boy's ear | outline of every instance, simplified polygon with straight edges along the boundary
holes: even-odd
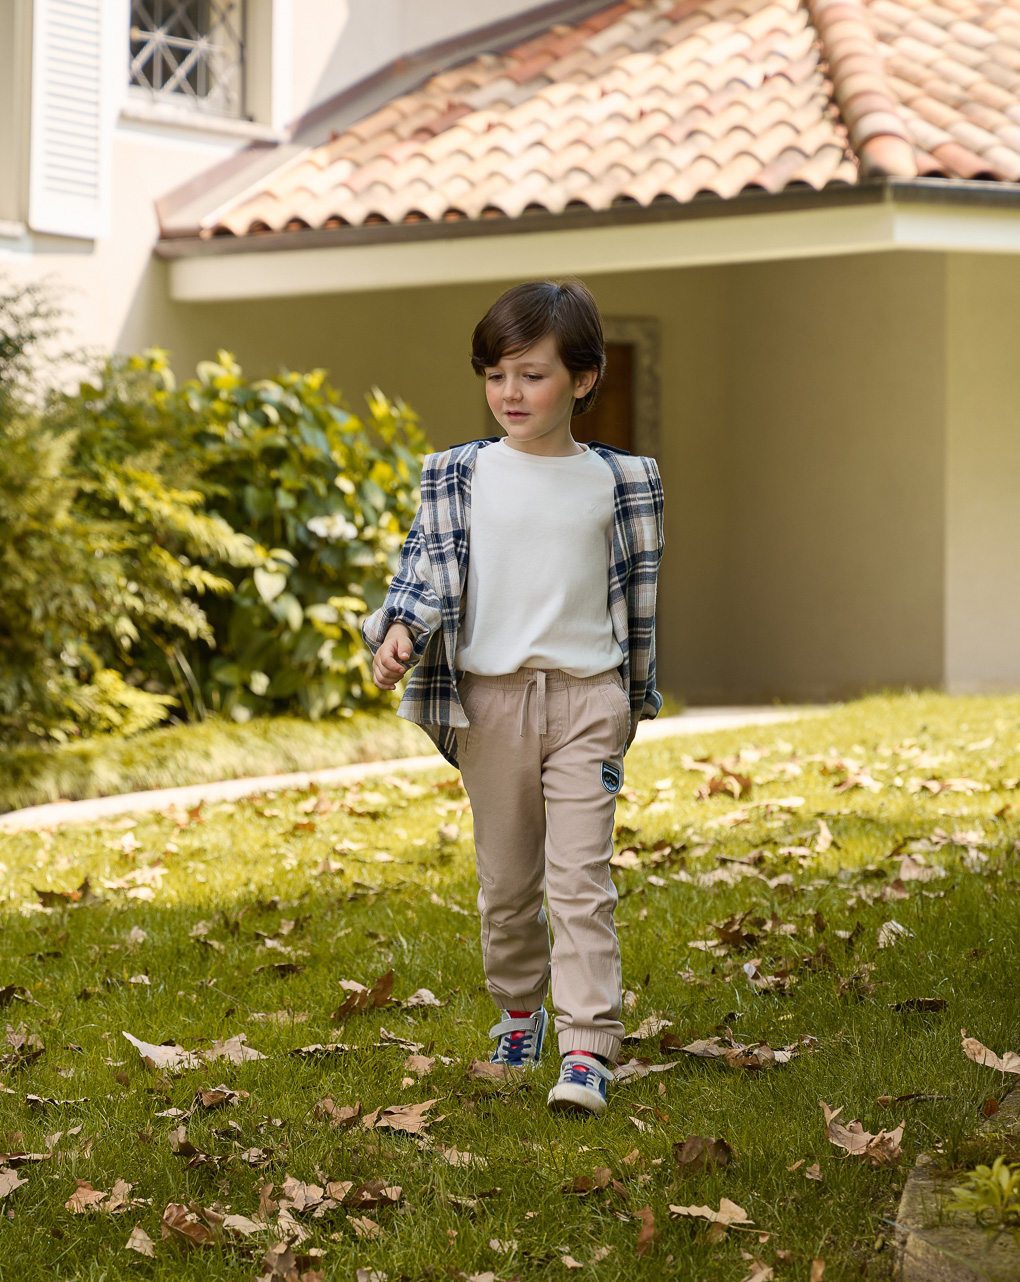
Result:
[[[582,372],[575,377],[575,399],[581,399],[589,393],[597,380],[598,371],[594,369]]]

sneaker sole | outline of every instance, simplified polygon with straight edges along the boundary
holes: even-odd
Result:
[[[603,1112],[607,1106],[607,1102],[598,1091],[578,1084],[566,1083],[559,1083],[550,1090],[547,1102],[550,1109],[557,1110],[578,1110],[595,1114]]]

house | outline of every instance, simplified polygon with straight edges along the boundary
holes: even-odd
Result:
[[[352,398],[374,383],[413,402],[438,448],[489,432],[482,393],[467,364],[470,329],[501,286],[532,276],[583,276],[607,318],[611,365],[604,402],[588,432],[658,456],[668,499],[658,636],[660,684],[694,703],[778,698],[823,699],[881,687],[932,686],[960,692],[1020,687],[1020,0],[556,0],[552,3],[223,0],[205,5],[110,0],[7,0],[0,46],[14,88],[0,162],[0,270],[35,276],[55,272],[77,290],[80,336],[117,348],[169,346],[180,369],[225,346],[249,369],[325,365]]]

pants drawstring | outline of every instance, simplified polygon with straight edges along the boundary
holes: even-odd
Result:
[[[525,687],[523,698],[519,733],[522,738],[525,732],[529,696],[533,688],[537,690],[538,733],[543,736],[547,734],[546,695],[546,672],[542,669],[536,669],[533,676],[529,679]]]

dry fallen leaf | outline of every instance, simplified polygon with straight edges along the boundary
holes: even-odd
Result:
[[[471,1063],[466,1071],[466,1075],[469,1079],[499,1081],[507,1080],[514,1071],[503,1063],[495,1063],[475,1059]]]
[[[689,1135],[682,1144],[677,1143],[673,1145],[674,1162],[680,1174],[686,1174],[690,1172],[703,1172],[725,1168],[733,1158],[733,1152],[730,1146],[725,1140],[717,1138],[708,1138],[697,1135]]]
[[[359,1102],[354,1105],[339,1106],[330,1098],[323,1098],[316,1103],[313,1116],[317,1119],[328,1117],[330,1129],[345,1128],[351,1126],[359,1118],[361,1111],[361,1106]]]
[[[136,1225],[129,1236],[124,1248],[126,1250],[132,1250],[150,1258],[155,1258],[154,1242],[140,1225]]]
[[[773,1282],[774,1276],[774,1271],[772,1267],[764,1265],[762,1261],[755,1259],[752,1271],[743,1282]]]
[[[638,1042],[657,1035],[664,1029],[672,1026],[672,1021],[661,1016],[653,1014],[644,1019],[635,1030],[621,1038],[623,1042]]]
[[[390,1129],[415,1134],[421,1133],[431,1122],[424,1117],[425,1112],[435,1103],[436,1098],[419,1103],[402,1105],[393,1105],[375,1110],[364,1117],[363,1122],[364,1129]]]
[[[76,1189],[65,1204],[65,1208],[77,1214],[88,1212],[99,1208],[99,1204],[108,1196],[104,1190],[95,1190],[88,1181],[76,1180]]]
[[[749,1220],[743,1208],[725,1198],[721,1198],[719,1210],[715,1211],[710,1206],[685,1206],[669,1205],[670,1218],[679,1218],[684,1217],[705,1219],[711,1223],[727,1226],[731,1224],[750,1225],[754,1222]]]
[[[196,1205],[191,1203],[191,1209],[182,1204],[169,1203],[164,1210],[161,1225],[161,1236],[164,1241],[174,1241],[191,1247],[208,1245],[219,1239],[219,1234],[207,1223],[202,1223]]]
[[[571,1269],[579,1269],[585,1266],[568,1254],[566,1254],[561,1257],[561,1261],[566,1268]]]
[[[847,1127],[837,1120],[842,1108],[833,1110],[824,1101],[820,1101],[826,1123],[826,1131],[831,1143],[844,1150],[847,1156],[859,1157],[872,1166],[889,1165],[901,1156],[900,1142],[904,1131],[904,1122],[892,1131],[883,1130],[876,1134],[865,1132],[860,1121],[853,1121]]]
[[[338,1008],[332,1013],[331,1020],[335,1023],[343,1022],[350,1015],[385,1006],[390,1002],[394,980],[394,973],[392,969],[376,979],[370,988],[353,981],[340,981],[340,985],[348,991],[348,995]]]
[[[641,1224],[637,1242],[636,1251],[638,1255],[644,1255],[651,1251],[659,1236],[659,1232],[656,1227],[653,1211],[649,1204],[635,1213],[635,1217]]]
[[[19,1187],[24,1185],[29,1181],[19,1178],[14,1170],[8,1167],[0,1167],[0,1199],[4,1198]]]
[[[967,1057],[979,1065],[991,1067],[1000,1071],[1020,1074],[1020,1056],[1016,1052],[1008,1051],[1001,1057],[974,1038],[967,1037],[965,1029],[961,1029],[962,1048]]]
[[[895,920],[886,921],[879,929],[877,941],[880,950],[895,945],[902,937],[913,938],[914,933]]]
[[[825,1269],[825,1261],[822,1257],[817,1257],[812,1260],[809,1282],[823,1282],[823,1278]]]

